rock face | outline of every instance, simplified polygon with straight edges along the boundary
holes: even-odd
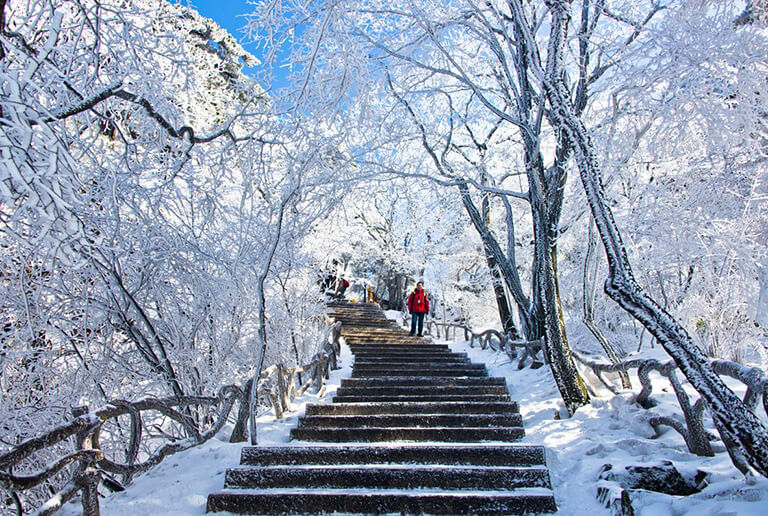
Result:
[[[612,465],[604,465],[599,477],[602,480],[615,481],[625,489],[641,489],[673,495],[686,496],[700,491],[695,485],[686,481],[670,461],[661,461],[657,464],[645,465],[632,465],[619,469],[614,469]]]
[[[452,353],[447,346],[411,336],[386,319],[380,309],[373,305],[333,304],[333,316],[342,322],[342,334],[356,357],[351,378],[344,379],[331,404],[307,406],[306,414],[291,434],[294,440],[314,443],[295,446],[244,448],[240,467],[228,469],[224,491],[209,495],[207,510],[249,514],[386,513],[419,514],[531,514],[557,510],[542,447],[513,444],[524,435],[517,403],[511,400],[503,378],[489,378],[484,365],[471,363],[466,354]]]
[[[598,476],[597,498],[605,507],[610,509],[612,516],[634,516],[630,495],[632,490],[644,490],[679,496],[685,496],[699,492],[706,481],[707,474],[699,471],[692,482],[686,480],[670,461],[661,461],[653,464],[631,465],[616,468],[609,464],[603,466]]]

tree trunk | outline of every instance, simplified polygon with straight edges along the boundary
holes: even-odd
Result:
[[[596,292],[597,273],[599,262],[595,253],[597,245],[597,239],[594,229],[594,222],[591,217],[588,228],[588,238],[586,255],[584,259],[583,276],[583,294],[582,298],[583,318],[583,322],[602,347],[612,364],[618,364],[621,362],[614,348],[594,322],[594,300]],[[631,389],[631,382],[628,373],[623,369],[619,371],[622,388],[627,389]]]
[[[527,340],[537,340],[542,335],[537,331],[540,323],[536,319],[536,315],[528,308],[532,305],[523,291],[515,266],[504,254],[495,238],[483,221],[479,211],[470,196],[469,188],[466,183],[460,183],[458,187],[460,191],[462,203],[482,241],[487,253],[494,257],[497,266],[515,301],[521,308],[520,312],[524,334]]]
[[[538,155],[527,156],[529,186],[535,245],[534,268],[536,281],[535,285],[543,314],[543,322],[544,352],[561,396],[570,413],[589,402],[589,396],[585,385],[577,369],[568,344],[557,278],[555,238],[552,234],[552,223],[549,219],[544,190],[543,169]]]
[[[387,281],[387,287],[389,298],[389,309],[401,311],[403,308],[404,286],[407,281],[407,276],[401,273],[391,273]]]
[[[486,253],[486,258],[490,273],[495,296],[500,319],[505,334],[509,335],[514,339],[519,339],[521,335],[515,324],[513,314],[504,287],[499,269],[492,255]]]
[[[755,321],[763,330],[768,329],[768,258],[765,258],[762,262],[759,269],[759,276],[758,280],[759,290],[756,310]]]
[[[259,401],[258,391],[259,387],[258,382],[263,367],[267,349],[266,314],[266,305],[264,289],[267,277],[281,237],[284,214],[286,206],[295,194],[294,190],[280,203],[276,231],[269,254],[257,282],[257,292],[259,321],[258,332],[258,352],[256,362],[255,372],[251,389],[249,413],[250,419],[250,444],[257,445],[257,427],[256,420]]]
[[[501,323],[505,334],[510,335],[516,339],[520,337],[520,334],[514,323],[514,320],[510,305],[503,285],[501,275],[496,260],[491,252],[484,246],[485,255],[488,266]],[[484,194],[482,202],[482,208],[485,225],[490,227],[490,203],[489,194]]]
[[[682,325],[645,293],[635,280],[620,233],[605,199],[598,159],[588,132],[580,118],[576,115],[567,89],[563,83],[563,54],[568,23],[570,15],[568,1],[553,1],[548,4],[551,15],[550,36],[546,70],[542,85],[551,109],[548,113],[554,126],[567,134],[573,145],[577,164],[588,202],[604,246],[609,266],[609,276],[605,284],[606,293],[647,328],[675,361],[682,372],[707,403],[712,414],[727,436],[739,445],[747,461],[763,476],[768,476],[768,432],[762,423],[714,371],[708,359],[696,345]]]

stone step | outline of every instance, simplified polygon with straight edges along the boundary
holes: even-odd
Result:
[[[328,301],[327,306],[331,309],[353,309],[357,310],[368,309],[382,311],[382,308],[378,304],[372,303],[354,303],[346,300],[336,299],[332,299]]]
[[[433,385],[419,386],[414,385],[402,386],[391,386],[384,386],[364,387],[360,386],[348,387],[343,386],[338,388],[336,394],[338,396],[366,396],[403,395],[415,396],[424,395],[434,396],[441,395],[508,395],[508,391],[505,385],[474,386],[470,385],[458,386],[437,386]]]
[[[434,368],[430,369],[418,368],[391,369],[385,368],[365,368],[358,370],[353,368],[352,374],[352,378],[369,377],[424,376],[451,377],[487,377],[487,371],[483,369],[445,368]]]
[[[469,358],[463,357],[452,358],[452,357],[415,358],[411,359],[405,358],[383,358],[379,359],[369,358],[361,358],[355,355],[354,366],[392,366],[396,367],[414,365],[431,365],[429,364],[451,367],[455,365],[459,366],[472,365]]]
[[[353,352],[355,357],[390,358],[404,358],[408,359],[413,358],[452,357],[465,358],[469,356],[465,353],[455,353],[442,350],[438,351],[411,351],[403,350],[381,351],[374,351],[359,349],[357,349]]]
[[[519,412],[519,404],[513,400],[506,402],[442,402],[438,403],[430,402],[366,402],[335,404],[308,404],[305,411],[305,415],[355,415],[378,414],[507,414]]]
[[[292,465],[288,466],[247,467],[231,468],[226,471],[224,489],[243,488],[296,488],[317,489],[362,488],[373,489],[385,487],[389,489],[431,489],[438,488],[444,490],[508,490],[524,487],[551,488],[548,470],[542,467],[512,467],[418,466],[380,465],[376,467],[335,466],[301,466]]]
[[[395,322],[384,319],[336,319],[341,322],[342,331],[344,331],[344,326],[350,327],[350,326],[354,327],[353,332],[360,328],[382,328],[397,329],[401,328]]]
[[[341,380],[341,387],[388,387],[407,386],[411,385],[416,386],[479,386],[483,385],[506,386],[506,379],[498,377],[473,377],[469,378],[451,377],[442,377],[402,376],[404,377],[382,378],[345,378]]]
[[[524,430],[520,427],[469,427],[461,428],[443,427],[421,428],[396,427],[384,428],[369,427],[367,428],[337,428],[333,429],[313,428],[295,428],[290,431],[291,439],[304,441],[341,442],[375,442],[408,441],[416,442],[427,441],[460,442],[498,441],[509,442],[524,438]]]
[[[395,446],[381,446],[353,444],[313,446],[250,446],[242,448],[241,457],[241,465],[268,466],[277,464],[288,465],[342,465],[395,464],[431,464],[491,466],[528,466],[545,464],[545,454],[543,446],[513,444],[491,445],[417,445],[399,443]]]
[[[340,310],[336,309],[331,311],[328,315],[334,317],[362,318],[377,318],[385,320],[393,320],[388,318],[387,318],[383,312],[375,310]]]
[[[554,512],[557,508],[551,491],[543,488],[522,488],[514,491],[489,491],[476,493],[431,491],[423,493],[408,491],[380,490],[373,491],[366,489],[355,492],[348,489],[315,491],[302,489],[284,489],[249,491],[231,491],[209,495],[206,512],[226,511],[237,514],[310,514],[333,513],[364,514],[481,514],[524,514]]]
[[[409,348],[404,345],[393,345],[392,348],[382,349],[373,348],[372,345],[353,345],[349,348],[355,356],[361,355],[368,356],[387,357],[394,356],[415,357],[422,356],[426,357],[439,356],[464,356],[464,355],[454,353],[446,349],[426,349],[426,346],[421,346]]]
[[[469,357],[461,355],[453,354],[449,352],[410,352],[406,351],[376,352],[357,350],[352,352],[356,360],[375,361],[406,361],[419,360],[424,361],[435,360],[458,361],[470,361]]]
[[[464,370],[486,370],[486,366],[481,363],[463,363],[449,364],[437,363],[433,364],[421,362],[383,363],[360,363],[356,362],[354,365],[356,369],[364,370],[369,369],[405,369],[409,368],[422,369],[441,369]]]
[[[341,333],[348,344],[366,346],[437,346],[437,344],[433,344],[432,341],[426,338],[408,334],[407,332],[401,333],[391,330],[386,330],[382,329],[380,333],[376,331],[375,333],[371,327],[371,331],[361,332],[342,331]]]
[[[399,333],[383,329],[379,331],[370,330],[366,331],[354,332],[348,328],[346,333],[351,337],[369,339],[368,341],[360,344],[354,343],[355,345],[364,346],[376,346],[384,348],[388,347],[405,346],[410,346],[416,348],[449,349],[448,344],[436,344],[422,337],[418,337],[411,335],[406,332]],[[397,342],[387,343],[386,338]],[[408,342],[400,342],[402,340]]]
[[[364,323],[358,322],[354,323],[355,327],[355,331],[343,330],[344,323],[342,320],[342,327],[341,334],[346,338],[350,337],[355,338],[365,337],[368,335],[356,330],[367,329],[376,329],[385,330],[389,332],[396,331],[397,327],[390,324],[374,322],[373,321]],[[394,335],[395,338],[400,338],[410,336],[408,335],[400,336]],[[372,338],[376,338],[374,335]]]
[[[348,428],[365,427],[426,427],[430,426],[453,427],[522,426],[522,418],[519,413],[511,414],[442,414],[370,415],[308,416],[299,419],[299,426],[306,428],[333,428],[344,427]]]
[[[388,343],[380,340],[375,342],[368,341],[356,342],[354,340],[346,339],[347,344],[354,353],[362,352],[379,353],[387,354],[392,353],[427,353],[431,354],[438,353],[451,353],[451,348],[444,348],[430,342],[418,341],[418,337],[406,337],[404,341],[399,341]]]
[[[343,332],[342,335],[348,345],[357,345],[369,347],[375,345],[398,346],[431,346],[430,341],[420,337],[414,337],[406,336],[402,337],[386,338],[378,336],[366,336],[358,337],[346,335]]]
[[[406,362],[418,362],[445,361],[451,363],[471,363],[469,358],[463,356],[444,353],[426,354],[406,353],[378,354],[374,354],[366,352],[358,352],[353,355],[355,360],[359,363]]]
[[[431,395],[424,394],[422,395],[373,395],[369,396],[363,395],[350,395],[334,396],[332,400],[335,403],[383,402],[454,402],[458,401],[477,402],[511,401],[508,394],[479,394],[469,395],[453,394],[439,395],[441,394]]]
[[[385,363],[379,364],[354,364],[353,371],[363,372],[368,371],[374,372],[379,371],[398,371],[402,372],[417,371],[448,371],[447,376],[457,376],[457,373],[475,371],[487,375],[487,370],[483,364],[470,363],[462,364],[447,364],[411,363],[389,364]],[[410,376],[419,376],[420,374],[412,372]]]
[[[357,348],[364,351],[384,352],[389,351],[441,351],[450,352],[450,348],[446,345],[436,344],[392,344],[371,343],[367,344],[351,344],[350,347],[354,352]]]

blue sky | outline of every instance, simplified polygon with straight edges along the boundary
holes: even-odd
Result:
[[[189,0],[186,3],[194,8],[203,15],[216,21],[224,28],[225,28],[239,40],[244,36],[241,30],[246,23],[245,19],[242,15],[246,14],[252,11],[252,7],[244,0]]]
[[[243,29],[247,22],[243,15],[253,11],[253,7],[245,0],[183,0],[184,3],[196,9],[201,15],[213,19],[222,27],[229,31],[245,48],[261,60],[261,53],[256,44],[247,42]],[[275,76],[272,88],[278,88],[288,85],[285,75],[279,66],[274,69]]]

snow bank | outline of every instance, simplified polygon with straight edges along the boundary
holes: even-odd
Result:
[[[615,469],[624,465],[653,464],[665,459],[672,461],[684,477],[692,478],[698,469],[710,473],[709,485],[699,493],[685,497],[680,497],[645,491],[630,492],[633,507],[637,516],[712,516],[716,515],[763,516],[768,514],[768,478],[756,478],[751,486],[732,465],[721,443],[716,443],[716,457],[698,457],[688,452],[682,437],[670,429],[657,438],[653,429],[644,420],[645,410],[633,403],[635,393],[626,393],[592,400],[591,405],[580,408],[572,418],[557,420],[555,414],[561,414],[564,407],[548,368],[516,370],[516,364],[500,353],[468,347],[467,343],[454,343],[450,346],[456,351],[467,351],[472,360],[487,363],[491,376],[505,376],[512,398],[519,401],[526,431],[525,444],[543,444],[547,449],[547,460],[560,515],[606,514],[610,512],[596,500],[597,477],[604,464],[613,464]],[[664,413],[680,413],[672,389],[666,380],[653,374],[653,398],[660,403],[652,410]],[[632,375],[633,385],[640,386],[636,375]]]

